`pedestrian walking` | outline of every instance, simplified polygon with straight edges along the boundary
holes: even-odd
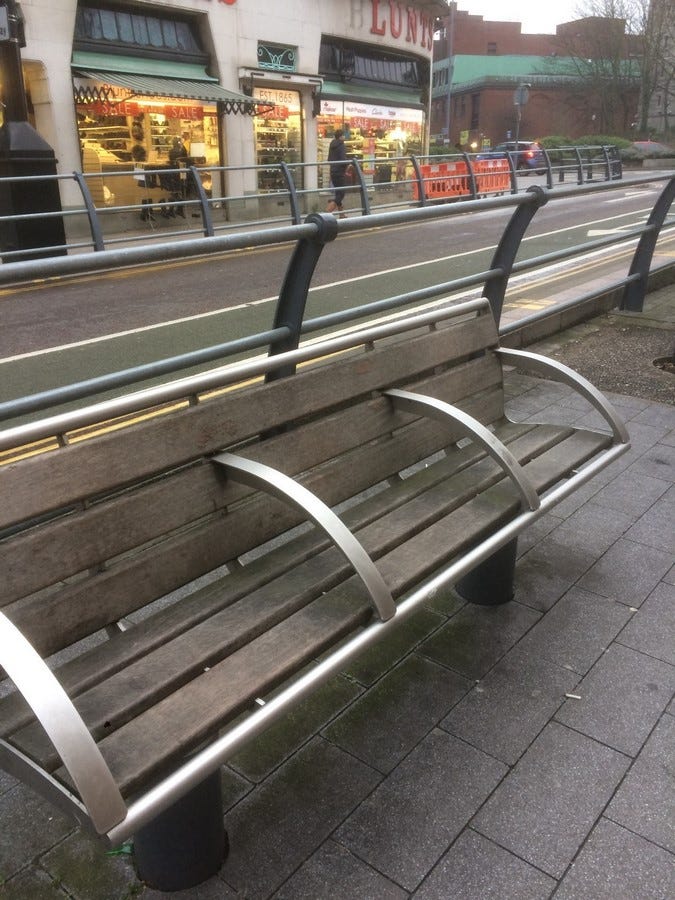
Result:
[[[337,129],[329,146],[328,159],[330,166],[330,179],[333,190],[333,199],[329,202],[327,211],[333,213],[338,212],[341,218],[345,216],[343,209],[343,202],[345,194],[345,187],[347,174],[346,170],[347,152],[344,140],[344,130]]]

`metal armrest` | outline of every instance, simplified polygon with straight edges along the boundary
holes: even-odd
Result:
[[[522,504],[525,509],[536,510],[540,505],[540,500],[534,487],[530,482],[523,468],[506,446],[478,420],[451,404],[422,394],[396,389],[384,391],[384,396],[388,397],[397,409],[430,417],[443,423],[451,422],[460,426],[465,434],[484,448],[491,457],[497,461],[506,474],[510,477],[521,496]]]
[[[211,459],[224,467],[230,477],[254,488],[264,488],[273,495],[300,509],[321,529],[328,535],[362,580],[382,621],[392,618],[396,612],[396,605],[379,571],[359,541],[327,505],[306,488],[281,472],[267,465],[228,453],[221,453]]]
[[[593,405],[595,409],[599,411],[610,426],[614,437],[614,443],[629,444],[630,438],[626,427],[611,404],[593,384],[574,370],[558,361],[527,351],[504,348],[496,348],[494,352],[500,355],[502,360],[511,364],[534,372],[552,377],[557,381],[564,383],[572,387]]]
[[[72,779],[93,826],[102,835],[125,818],[127,808],[109,769],[88,729],[63,688],[37,652],[14,624],[0,611],[0,664],[32,709],[48,736]]]

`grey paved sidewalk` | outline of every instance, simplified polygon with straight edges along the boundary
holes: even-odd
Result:
[[[223,772],[231,853],[220,874],[200,887],[173,895],[198,900],[233,897],[322,900],[489,898],[524,900],[665,900],[675,893],[675,374],[671,404],[613,394],[631,432],[633,448],[586,487],[536,523],[520,540],[516,601],[496,609],[466,605],[452,592],[405,623],[391,638],[327,686],[250,751],[239,755]],[[0,897],[90,900],[161,896],[138,882],[129,857],[107,855],[26,789],[0,773]],[[511,417],[586,423],[596,418],[568,389],[513,373],[509,379]],[[650,312],[672,329],[675,287],[651,294]]]

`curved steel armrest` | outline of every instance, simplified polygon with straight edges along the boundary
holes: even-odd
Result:
[[[496,460],[513,482],[521,496],[523,508],[534,510],[539,509],[540,500],[535,489],[520,464],[504,444],[478,420],[449,403],[422,394],[396,389],[384,391],[384,396],[389,397],[396,408],[405,411],[427,416],[441,422],[451,422],[461,427],[466,435],[483,447],[492,458]]]
[[[254,488],[264,487],[268,492],[300,509],[321,529],[328,535],[362,580],[381,619],[385,621],[393,617],[396,611],[396,605],[379,571],[361,544],[330,508],[311,492],[288,476],[267,465],[228,453],[221,453],[211,459],[225,467],[229,476]]]
[[[125,818],[127,808],[108,767],[91,735],[70,699],[43,660],[19,630],[4,614],[0,611],[0,663],[32,709],[51,741],[71,777],[96,831],[102,835]]]
[[[519,367],[552,377],[556,380],[572,387],[593,405],[595,409],[599,411],[611,427],[615,443],[627,444],[631,442],[625,425],[612,405],[596,387],[585,378],[569,367],[559,362],[540,355],[526,351],[504,348],[496,348],[495,352],[505,361]]]

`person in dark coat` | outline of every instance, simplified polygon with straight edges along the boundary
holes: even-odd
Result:
[[[188,151],[180,137],[176,136],[173,139],[171,148],[168,153],[169,163],[169,167],[176,170],[182,165],[187,165],[188,159]],[[180,201],[184,199],[183,194],[183,187],[180,173],[176,171],[170,174],[170,201]],[[185,218],[185,210],[182,205],[177,204],[168,207],[163,213],[164,217],[179,215]]]
[[[328,159],[330,166],[330,179],[334,194],[333,200],[329,202],[327,212],[338,212],[344,217],[343,204],[347,172],[346,165],[341,164],[348,160],[343,130],[337,129],[329,146]]]

